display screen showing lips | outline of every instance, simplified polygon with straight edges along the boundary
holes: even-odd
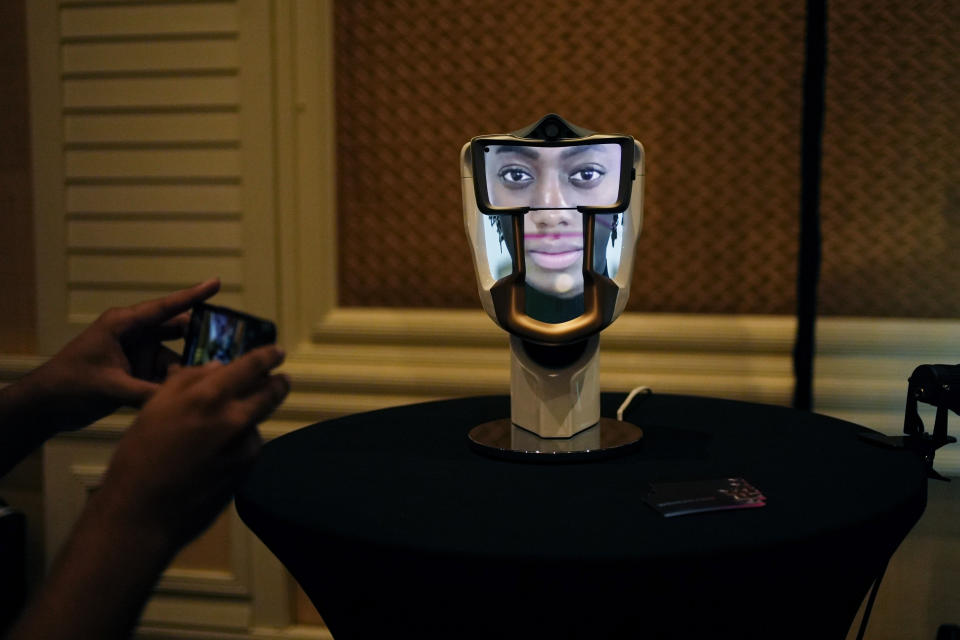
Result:
[[[538,251],[529,251],[528,254],[541,268],[551,270],[563,270],[577,262],[581,259],[582,250],[572,250],[568,251],[554,253]]]
[[[540,267],[547,270],[564,270],[578,262],[582,259],[582,232],[558,232],[554,233],[525,233],[525,246],[527,254]]]

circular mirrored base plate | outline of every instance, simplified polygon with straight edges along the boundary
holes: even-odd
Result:
[[[527,462],[572,462],[616,456],[633,450],[642,443],[643,430],[632,424],[608,418],[601,418],[599,423],[568,438],[544,438],[515,425],[507,418],[477,425],[468,434],[471,448],[478,453],[502,459]]]

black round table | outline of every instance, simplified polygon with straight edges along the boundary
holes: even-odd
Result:
[[[629,454],[599,461],[562,464],[529,464],[491,459],[469,449],[467,434],[474,425],[510,415],[508,397],[477,397],[405,406],[349,416],[309,426],[269,442],[235,498],[239,514],[298,580],[337,639],[405,637],[428,638],[843,638],[873,580],[926,507],[926,472],[918,455],[868,444],[857,437],[867,429],[841,420],[780,407],[697,397],[653,394],[637,397],[623,418],[645,429],[644,445]],[[649,483],[743,476],[767,496],[766,507],[665,518],[641,501]],[[623,394],[603,394],[602,415],[613,416]]]

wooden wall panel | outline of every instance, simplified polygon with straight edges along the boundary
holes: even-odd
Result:
[[[218,301],[245,307],[243,293],[253,269],[243,266],[251,252],[243,250],[258,216],[246,216],[244,202],[255,202],[244,189],[262,182],[258,174],[244,173],[244,129],[240,110],[242,49],[239,8],[236,2],[142,4],[63,2],[56,11],[59,47],[51,62],[60,74],[56,89],[61,97],[62,218],[48,221],[62,234],[65,252],[66,315],[70,322],[81,323],[95,316],[103,307],[150,297],[218,275],[223,279],[224,295]]]
[[[40,310],[39,349],[51,353],[107,307],[132,304],[219,275],[224,285],[214,302],[272,317],[276,316],[272,150],[272,4],[261,0],[158,2],[52,0],[28,4],[29,39],[37,206]],[[281,568],[251,549],[253,537],[230,508],[211,529],[180,554],[162,575],[140,619],[143,635],[172,632],[179,637],[222,632],[250,633],[254,626],[286,625],[292,616],[288,592],[254,587],[254,572],[262,585],[286,579]],[[119,412],[75,435],[55,439],[46,446],[45,485],[47,549],[52,552],[63,542],[78,511],[74,488],[95,479],[103,469],[113,445],[133,420],[132,412]],[[31,363],[6,358],[2,375],[22,373]]]
[[[232,184],[196,184],[185,190],[181,185],[153,184],[136,184],[88,185],[77,184],[66,186],[66,208],[69,215],[92,217],[115,214],[192,216],[229,215],[241,215],[240,186]]]
[[[184,181],[208,178],[218,178],[239,181],[239,154],[233,150],[123,150],[101,151],[72,150],[65,153],[66,172],[67,178],[104,180],[114,178],[146,179],[159,178],[180,179]]]
[[[88,288],[80,288],[70,291],[68,303],[70,308],[75,314],[93,317],[100,313],[105,309],[116,306],[129,306],[157,296],[157,290],[144,287],[138,288],[134,285],[129,289],[118,289],[116,283],[108,288],[100,289]],[[216,300],[218,304],[235,308],[243,308],[243,298],[242,293],[235,291],[222,291],[217,294]]]
[[[234,35],[237,30],[237,16],[234,2],[224,2],[205,4],[170,4],[164,7],[145,3],[141,6],[109,6],[83,7],[74,2],[60,11],[61,34],[65,38],[127,38],[133,36],[183,36],[188,34],[211,35]]]
[[[219,275],[225,288],[238,287],[242,284],[242,265],[238,257],[117,255],[105,254],[101,255],[70,255],[68,262],[68,278],[72,288],[81,289],[89,285],[104,287],[112,286],[125,288],[131,285],[148,285],[154,288],[181,288],[206,280],[212,274]]]
[[[116,109],[133,110],[163,108],[216,108],[225,109],[236,108],[239,97],[239,89],[236,77],[166,77],[144,78],[126,78],[68,79],[63,82],[64,106],[69,109]]]
[[[171,145],[195,145],[217,143],[236,143],[239,136],[239,116],[235,113],[142,113],[133,115],[125,114],[91,114],[69,115],[65,117],[65,141],[69,144],[114,145],[145,143],[161,143]]]
[[[239,61],[236,40],[208,40],[196,41],[184,41],[130,42],[126,41],[97,44],[84,43],[76,44],[64,44],[62,51],[64,75],[68,76],[89,73],[103,74],[113,72],[135,73],[139,72],[204,71],[208,72],[212,69],[236,69]]]
[[[3,133],[0,149],[0,294],[0,353],[31,353],[36,349],[36,305],[35,290],[36,276],[34,267],[29,126],[29,99],[27,82],[25,4],[23,0],[0,2],[0,129]]]
[[[68,222],[68,240],[71,248],[88,251],[102,250],[107,251],[141,250],[172,251],[219,251],[239,253],[241,242],[241,231],[239,221],[179,221],[174,225],[166,221],[120,220],[92,221],[81,220]]]

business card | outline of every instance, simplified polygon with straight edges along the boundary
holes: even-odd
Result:
[[[720,479],[659,483],[653,483],[644,498],[645,502],[666,517],[725,510],[762,507],[766,505],[766,497],[744,478],[722,478]]]

